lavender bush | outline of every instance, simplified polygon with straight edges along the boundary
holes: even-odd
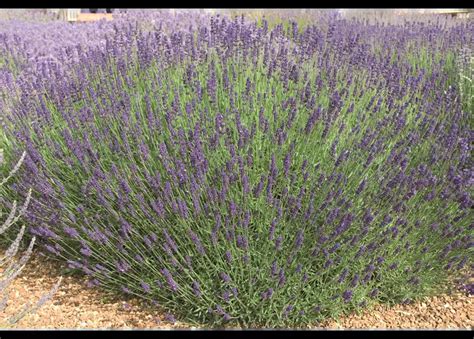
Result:
[[[330,14],[323,23],[299,27],[295,21],[270,28],[265,20],[258,22],[224,16],[183,20],[173,29],[150,18],[141,25],[125,25],[105,38],[105,46],[77,52],[78,63],[69,64],[66,77],[54,67],[46,67],[40,81],[19,85],[17,101],[6,120],[6,135],[15,142],[7,148],[9,158],[22,146],[28,151],[23,172],[8,195],[18,199],[26,187],[33,187],[33,197],[27,215],[32,234],[40,238],[43,247],[90,277],[91,284],[148,299],[183,320],[211,325],[272,326],[296,326],[312,323],[374,304],[404,302],[441,291],[449,273],[472,264],[472,172],[470,114],[460,97],[456,56],[461,47],[473,43],[473,23],[445,27],[439,23],[370,24]]]

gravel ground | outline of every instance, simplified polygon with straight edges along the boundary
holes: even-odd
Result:
[[[159,311],[148,306],[141,300],[135,299],[123,300],[95,288],[87,287],[85,278],[65,275],[62,264],[37,254],[31,259],[20,275],[11,285],[9,302],[4,312],[0,312],[0,317],[3,319],[19,310],[28,302],[35,302],[51,289],[62,273],[64,278],[55,296],[34,314],[30,314],[11,327],[17,329],[152,329],[191,328],[190,325],[179,323],[171,324],[164,321]],[[332,320],[313,329],[473,329],[474,325],[474,297],[454,289],[450,294],[433,297],[408,305],[399,305],[392,307],[378,305],[372,309],[343,318],[338,321]]]

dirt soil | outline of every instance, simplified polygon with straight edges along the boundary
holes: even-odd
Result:
[[[60,276],[64,278],[56,294],[34,314],[29,314],[10,328],[16,329],[177,329],[195,329],[191,326],[179,322],[171,324],[163,319],[163,313],[146,305],[142,300],[136,299],[123,300],[96,288],[87,287],[86,278],[79,276],[72,276],[64,273],[64,265],[37,254],[30,259],[19,277],[16,278],[10,287],[10,298],[4,312],[0,312],[0,318],[4,319],[18,311],[28,302],[36,302],[54,286]],[[474,328],[474,297],[455,289],[449,294],[433,297],[408,305],[398,305],[394,307],[379,305],[358,315],[354,314],[336,321],[330,321],[312,329],[470,329]]]

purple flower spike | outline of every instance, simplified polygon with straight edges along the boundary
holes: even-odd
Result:
[[[197,249],[200,254],[203,255],[205,254],[205,250],[200,240],[198,235],[191,230],[188,230],[188,233],[190,237]]]
[[[151,289],[150,285],[142,281],[141,284],[141,285],[143,289],[146,293],[151,293]]]
[[[237,245],[239,248],[246,249],[248,248],[248,242],[246,237],[241,235],[238,235],[237,238]]]
[[[231,252],[227,250],[225,254],[226,261],[230,264],[231,264],[233,260]]]
[[[202,296],[201,295],[201,292],[200,285],[197,281],[193,281],[192,286],[194,294],[198,297]]]
[[[369,293],[371,294],[369,294],[371,298],[373,298],[377,296],[379,292],[380,291],[376,288],[375,288]]]
[[[171,273],[170,273],[168,269],[165,268],[161,270],[161,272],[164,276],[169,286],[173,292],[176,292],[179,288],[179,286],[174,280]]]
[[[353,293],[351,290],[346,290],[345,292],[344,290],[342,297],[343,295],[344,302],[348,302],[352,299]]]
[[[229,275],[223,272],[221,272],[220,275],[221,279],[226,283],[229,283],[231,280]]]
[[[89,257],[92,255],[92,250],[87,246],[83,248],[81,248],[80,253],[81,253],[86,256]]]
[[[174,324],[176,322],[176,318],[171,314],[170,313],[166,313],[164,316],[164,320],[172,324]]]

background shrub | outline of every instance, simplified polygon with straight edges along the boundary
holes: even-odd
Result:
[[[24,224],[13,242],[9,246],[0,260],[0,267],[2,271],[0,275],[0,292],[1,296],[0,305],[0,312],[4,311],[7,306],[9,297],[9,287],[12,282],[20,273],[30,258],[36,238],[32,238],[26,251],[18,261],[15,257],[18,252],[26,227]],[[7,328],[22,319],[25,315],[33,313],[52,297],[58,288],[62,279],[61,277],[57,283],[49,293],[44,295],[33,307],[30,303],[26,305],[17,313],[7,318],[3,316],[0,320],[1,328]],[[2,235],[19,220],[26,210],[30,201],[31,195],[31,190],[29,190],[25,201],[22,207],[18,209],[16,201],[13,202],[12,208],[4,222],[0,225],[0,235]],[[6,183],[19,169],[27,152],[24,152],[14,168],[11,171],[7,177],[0,181],[0,187],[3,187]],[[0,166],[3,166],[3,150],[0,148]],[[0,209],[0,218],[2,218],[2,214]]]

